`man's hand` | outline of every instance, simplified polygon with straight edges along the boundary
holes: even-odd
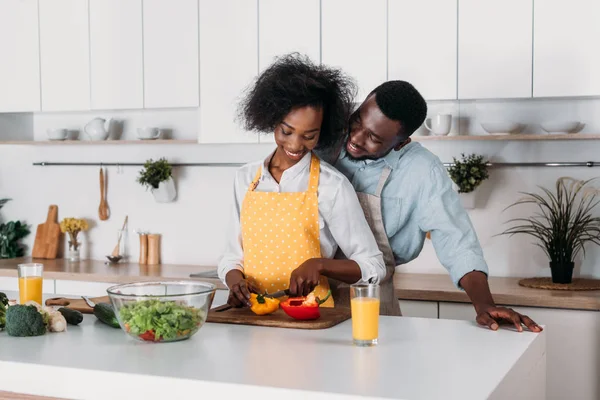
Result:
[[[294,270],[291,275],[289,288],[290,292],[290,296],[307,296],[319,284],[319,280],[323,269],[323,264],[319,258],[313,258],[307,260]]]
[[[230,270],[226,276],[226,283],[229,289],[229,295],[227,303],[235,307],[245,306],[250,307],[251,305],[250,300],[250,293],[254,292],[257,293],[257,289],[249,282],[245,278],[244,274],[239,270]]]
[[[509,308],[493,306],[475,306],[477,313],[476,320],[478,324],[489,327],[490,329],[495,331],[498,330],[500,324],[513,324],[519,333],[523,330],[522,325],[525,325],[531,332],[541,332],[543,329],[529,317],[521,314]]]

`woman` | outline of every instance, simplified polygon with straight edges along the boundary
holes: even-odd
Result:
[[[383,257],[369,228],[352,185],[343,175],[313,154],[312,149],[326,150],[337,142],[341,133],[345,132],[354,94],[354,86],[340,71],[311,63],[308,59],[295,55],[288,55],[279,59],[259,76],[242,103],[240,113],[246,129],[274,134],[276,149],[265,159],[245,165],[236,173],[234,189],[233,220],[225,252],[218,266],[219,277],[230,289],[229,303],[236,306],[249,305],[250,292],[270,293],[289,288],[291,295],[308,295],[314,288],[314,295],[324,298],[329,288],[327,277],[351,284],[360,281],[378,282],[386,276]],[[332,260],[338,246],[346,256],[346,260]],[[323,306],[333,307],[335,299],[331,297]]]

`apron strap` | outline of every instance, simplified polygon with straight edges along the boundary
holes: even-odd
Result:
[[[262,166],[259,166],[259,169],[258,169],[254,179],[253,180],[250,184],[247,190],[251,192],[254,191],[257,186],[261,176],[262,172]]]
[[[390,167],[386,165],[382,172],[375,192],[375,196],[380,197],[384,186],[391,172],[391,168]]]
[[[311,156],[310,171],[309,179],[308,192],[317,193],[318,189],[319,180],[320,172],[320,160],[313,152]]]

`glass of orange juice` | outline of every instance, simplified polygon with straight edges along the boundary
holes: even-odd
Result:
[[[18,264],[19,291],[20,303],[21,305],[28,301],[34,301],[43,306],[42,301],[43,264],[36,263]]]
[[[358,346],[373,346],[377,344],[378,340],[379,315],[380,305],[380,287],[376,284],[355,284],[350,286],[352,332],[354,344]]]

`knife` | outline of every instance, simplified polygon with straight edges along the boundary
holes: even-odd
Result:
[[[289,288],[284,290],[281,290],[273,293],[271,294],[267,294],[263,295],[266,297],[273,298],[278,298],[284,296],[289,296],[290,294]]]

